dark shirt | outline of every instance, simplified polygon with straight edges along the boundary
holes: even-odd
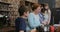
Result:
[[[23,18],[18,18],[15,20],[16,32],[20,32],[18,31],[22,30],[26,31],[26,22],[24,21],[27,21]]]

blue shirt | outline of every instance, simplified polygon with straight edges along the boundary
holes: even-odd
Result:
[[[35,28],[39,26],[40,26],[39,14],[35,15],[34,13],[30,13],[28,17],[28,22],[31,28]]]
[[[19,32],[20,30],[24,30],[25,32],[26,28],[26,22],[24,21],[27,21],[23,18],[18,18],[15,20],[16,32]]]
[[[39,14],[40,18],[40,21],[41,25],[44,20],[45,19],[43,14],[41,13]]]

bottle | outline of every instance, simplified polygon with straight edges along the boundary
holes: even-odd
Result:
[[[54,26],[50,26],[50,32],[54,32],[55,30]]]

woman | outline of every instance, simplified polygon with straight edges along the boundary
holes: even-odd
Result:
[[[28,22],[31,30],[31,32],[36,32],[36,28],[40,27],[41,25],[40,26],[39,14],[41,10],[41,5],[37,4],[33,4],[32,9],[33,11],[29,14],[28,18]]]

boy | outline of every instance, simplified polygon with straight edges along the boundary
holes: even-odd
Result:
[[[20,17],[19,17],[15,20],[16,32],[26,32],[26,19],[29,13],[29,11],[27,10],[28,9],[23,6],[21,6],[18,10]]]

